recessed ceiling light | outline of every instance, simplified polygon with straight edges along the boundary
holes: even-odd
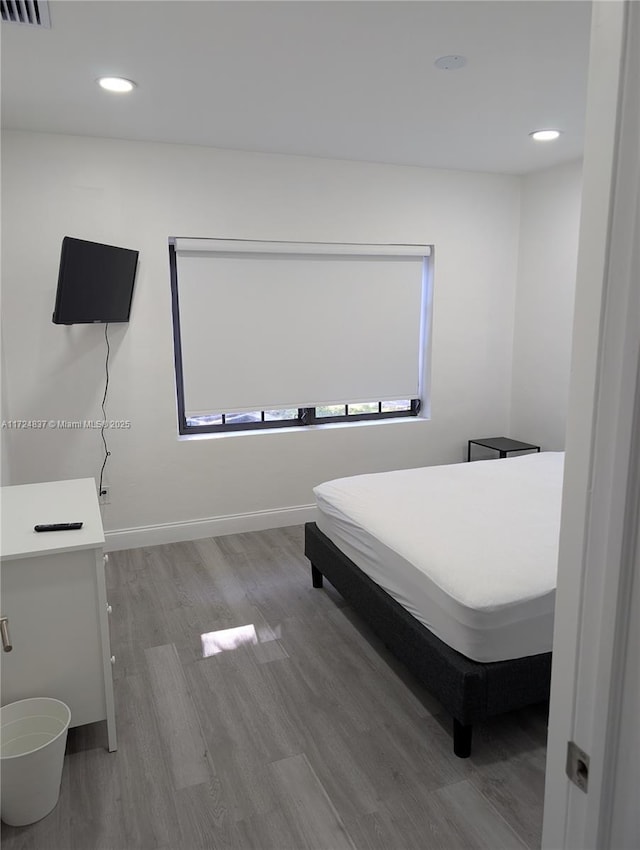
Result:
[[[434,64],[440,70],[456,70],[466,66],[467,60],[464,56],[458,55],[446,55],[448,56],[443,56],[437,59]]]
[[[136,84],[132,81],[124,78],[116,77],[102,77],[98,79],[98,83],[102,88],[111,92],[126,93],[132,91]]]
[[[544,129],[535,131],[529,134],[534,140],[539,141],[549,141],[557,139],[561,135],[561,131],[554,129]]]

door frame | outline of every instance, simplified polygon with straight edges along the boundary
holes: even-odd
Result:
[[[632,581],[637,580],[637,520],[640,501],[640,294],[639,215],[640,158],[639,101],[640,4],[626,0],[593,3],[581,217],[559,558],[542,848],[604,849],[610,845],[623,693],[623,670],[627,658]],[[587,794],[567,779],[565,769],[568,741],[573,741],[590,756]]]

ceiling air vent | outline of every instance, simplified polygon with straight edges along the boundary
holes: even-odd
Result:
[[[3,22],[14,23],[47,28],[51,27],[48,3],[46,0],[0,0],[2,19]]]

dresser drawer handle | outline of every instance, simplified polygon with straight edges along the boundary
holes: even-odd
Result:
[[[115,665],[116,661],[116,656],[114,655],[112,655],[110,659],[111,664],[114,665]]]
[[[107,604],[106,609],[108,614],[111,614],[113,609],[112,610],[112,606],[109,604]]]

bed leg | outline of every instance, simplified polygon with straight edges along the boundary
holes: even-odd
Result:
[[[467,758],[471,755],[472,725],[464,725],[454,718],[453,722],[454,754],[460,758]]]
[[[314,588],[323,588],[323,575],[312,563],[311,567],[312,577],[312,584]]]

